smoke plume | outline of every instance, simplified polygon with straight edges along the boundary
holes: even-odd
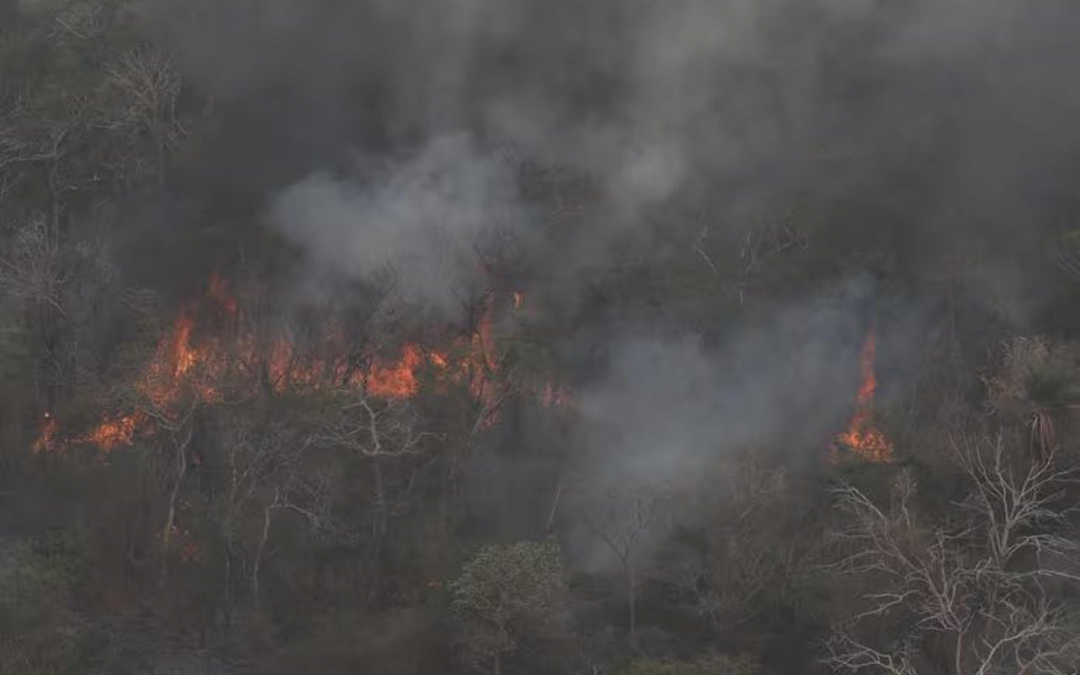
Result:
[[[288,188],[275,200],[272,223],[308,253],[308,263],[313,271],[330,269],[347,276],[369,278],[387,272],[403,298],[415,305],[433,308],[451,317],[488,282],[478,253],[486,233],[523,227],[526,215],[517,205],[507,169],[494,159],[481,156],[465,136],[435,138],[415,156],[398,165],[380,171],[366,184],[346,182],[318,173]]]
[[[510,236],[523,249],[518,273],[529,278],[531,297],[556,297],[559,339],[585,350],[611,353],[606,372],[581,372],[584,436],[601,474],[609,461],[642,476],[667,476],[701,456],[780,438],[820,441],[850,403],[856,384],[835,375],[855,368],[864,321],[826,307],[836,285],[867,272],[918,298],[967,297],[1004,324],[1019,328],[1040,320],[1042,290],[1053,277],[1054,236],[1080,213],[1076,195],[1080,44],[1075,38],[1080,6],[1064,0],[674,0],[662,3],[616,0],[303,1],[169,3],[145,0],[145,23],[177,56],[190,80],[219,106],[220,126],[186,161],[197,191],[213,183],[217,201],[242,201],[303,252],[303,275],[335,273],[364,280],[391,270],[403,298],[453,318],[462,300],[488,284],[479,249],[492,232]],[[744,248],[749,230],[790,220],[805,234],[803,261],[786,286],[799,289],[798,307],[755,289],[732,313],[779,311],[773,324],[733,330],[724,323],[667,325],[662,340],[618,317],[638,316],[598,290],[610,276],[673,259],[709,278],[718,305],[743,292],[744,276],[761,268]],[[885,339],[883,356],[902,362],[919,358],[911,346]],[[556,179],[554,195],[529,167],[546,176],[572,176],[573,199]],[[656,318],[675,315],[668,305],[646,309]],[[703,332],[726,336],[703,347]]]

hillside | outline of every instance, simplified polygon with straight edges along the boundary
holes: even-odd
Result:
[[[1063,675],[1080,669],[1080,491],[1080,191],[1080,5],[1063,0],[143,0],[0,0],[0,675]]]

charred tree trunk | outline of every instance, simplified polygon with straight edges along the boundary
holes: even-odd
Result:
[[[382,462],[380,457],[374,456],[372,459],[376,517],[376,533],[380,540],[387,528],[388,514],[385,492],[384,474],[382,468]]]
[[[172,534],[176,528],[176,515],[179,492],[187,470],[186,449],[186,443],[176,443],[175,461],[176,465],[176,474],[169,498],[166,519],[162,535],[163,540],[162,563],[160,585],[166,585],[169,572],[169,562],[171,551]]]
[[[259,542],[253,562],[251,581],[252,587],[252,602],[257,608],[260,603],[260,590],[259,579],[261,563],[267,542],[272,520],[272,512],[276,505],[278,494],[276,491],[274,501],[266,506],[264,513],[263,524]]]
[[[177,505],[181,488],[187,472],[187,452],[193,433],[193,428],[191,422],[196,408],[194,402],[187,413],[179,421],[173,422],[163,416],[159,419],[164,423],[163,427],[169,431],[169,435],[174,451],[175,477],[169,496],[167,507],[166,518],[162,535],[162,562],[159,582],[163,587],[168,580],[172,538],[173,533],[176,529],[177,515]]]

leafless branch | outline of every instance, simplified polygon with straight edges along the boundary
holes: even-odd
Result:
[[[61,297],[64,276],[59,250],[49,232],[48,224],[43,217],[29,222],[18,231],[9,250],[0,256],[0,288],[13,297],[35,302],[43,302],[57,311],[61,317],[65,315]]]
[[[924,523],[914,507],[914,482],[902,475],[894,484],[892,504],[881,507],[854,486],[844,485],[837,489],[840,507],[848,515],[852,527],[835,534],[845,553],[833,568],[841,574],[863,577],[873,590],[860,594],[865,607],[851,616],[829,644],[826,662],[839,672],[873,672],[895,675],[921,675],[941,666],[958,675],[990,675],[1004,672],[1043,675],[1074,673],[1080,664],[1074,618],[1060,602],[1053,601],[1044,580],[1076,584],[1080,579],[1071,570],[1049,566],[1048,559],[1067,561],[1078,543],[1059,533],[1069,511],[1061,502],[1063,486],[1074,479],[1071,471],[1058,468],[1053,455],[1011,457],[999,436],[982,442],[964,438],[954,444],[954,459],[970,483],[969,497],[961,504],[966,517],[956,522]],[[896,616],[912,617],[916,635],[940,634],[950,646],[949,663],[931,667],[919,665],[928,659],[912,642],[899,641],[881,648],[858,640],[850,632],[868,619],[881,620]]]
[[[739,303],[744,305],[746,294],[753,278],[759,274],[765,261],[775,255],[794,249],[806,249],[809,245],[807,235],[801,230],[785,221],[777,224],[768,224],[748,229],[744,235],[740,251],[740,266],[738,279]]]
[[[409,455],[419,452],[423,443],[428,440],[442,438],[437,434],[419,430],[420,418],[408,400],[376,400],[366,394],[350,392],[332,420],[313,436],[318,445],[346,448],[368,457]]]

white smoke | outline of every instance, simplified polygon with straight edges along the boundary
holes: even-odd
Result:
[[[286,189],[273,203],[271,223],[305,251],[314,270],[327,269],[360,279],[390,272],[397,290],[405,300],[453,316],[472,295],[485,287],[484,271],[478,253],[484,235],[500,229],[520,227],[525,215],[517,205],[512,178],[506,165],[479,152],[465,135],[437,137],[408,160],[389,166],[365,184],[318,173]]]

